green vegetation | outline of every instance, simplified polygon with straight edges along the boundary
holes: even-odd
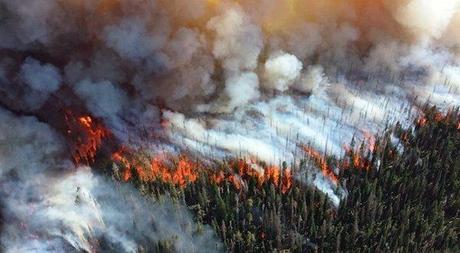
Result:
[[[182,188],[158,181],[146,183],[136,179],[132,181],[144,194],[156,196],[168,192],[178,201],[186,204],[194,214],[198,223],[211,225],[224,243],[227,250],[233,252],[313,252],[317,251],[332,252],[396,252],[459,251],[460,237],[460,117],[458,110],[442,115],[434,108],[426,108],[424,117],[415,122],[409,129],[404,129],[398,124],[376,139],[375,147],[372,152],[362,144],[359,148],[352,144],[352,148],[342,160],[328,158],[331,167],[340,166],[339,182],[349,192],[338,208],[333,206],[323,193],[296,181],[288,191],[283,193],[281,183],[277,186],[268,180],[259,185],[256,178],[241,176],[248,186],[240,191],[228,180],[218,184],[210,176],[200,176],[197,181]],[[225,162],[221,166],[228,170],[237,170]],[[162,249],[172,244],[162,243],[155,248]]]

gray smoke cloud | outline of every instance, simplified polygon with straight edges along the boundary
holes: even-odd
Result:
[[[67,171],[65,176],[51,176],[48,168],[71,168],[70,165],[56,165],[68,160],[55,144],[42,143],[34,126],[55,125],[56,116],[51,108],[63,105],[77,108],[101,119],[123,145],[146,148],[150,151],[187,152],[208,160],[238,155],[257,158],[276,165],[285,160],[295,165],[304,155],[298,144],[308,144],[322,153],[343,155],[343,146],[354,138],[361,142],[369,134],[376,134],[395,120],[407,125],[417,116],[419,106],[428,102],[444,109],[460,105],[460,68],[459,47],[460,1],[456,0],[384,0],[369,1],[301,0],[232,1],[228,0],[148,0],[78,0],[0,0],[0,106],[14,111],[38,116],[43,123],[24,124],[32,119],[18,118],[21,129],[2,133],[3,138],[16,138],[22,131],[38,137],[23,137],[25,143],[4,142],[2,148],[19,150],[0,153],[3,168],[18,168],[18,176],[25,176],[19,185],[10,185],[11,189],[29,184],[38,189],[44,186],[43,200],[54,197],[51,187],[59,187],[58,180],[102,180],[88,172]],[[319,174],[311,183],[329,195],[334,203],[340,202],[334,185]],[[35,163],[46,161],[45,165],[19,166],[23,152],[29,152],[31,157],[40,156]],[[39,218],[48,221],[55,220],[70,228],[75,221],[59,219],[43,212]],[[62,245],[86,247],[91,244],[84,240],[66,239]],[[100,208],[100,216],[87,215],[93,220],[106,217],[107,208]],[[57,127],[52,139],[62,138],[63,131]],[[88,189],[97,204],[98,188]],[[120,244],[120,248],[130,251],[133,240],[129,243]],[[109,229],[97,223],[98,231],[109,233]],[[12,200],[11,191],[7,191],[4,198]],[[56,179],[45,185],[47,177]],[[4,120],[15,120],[15,116],[10,115]],[[12,212],[13,204],[3,209]],[[308,170],[319,171],[313,165]],[[18,237],[24,233],[16,229]],[[148,209],[161,209],[160,205]]]
[[[185,207],[172,201],[166,196],[156,201],[147,199],[126,185],[118,185],[104,178],[93,174],[88,166],[75,168],[71,162],[65,158],[65,149],[63,141],[51,128],[32,117],[19,117],[0,109],[0,128],[2,133],[0,137],[0,185],[2,228],[0,243],[3,252],[92,252],[102,248],[111,252],[138,252],[144,250],[153,250],[154,243],[163,240],[171,240],[177,252],[197,252],[203,249],[210,252],[219,252],[221,247],[213,232],[205,225],[200,231]]]
[[[50,64],[42,64],[38,61],[32,58],[27,58],[24,62],[20,69],[19,75],[21,80],[26,86],[28,91],[23,98],[26,105],[33,110],[39,109],[47,99],[49,95],[57,91],[62,83],[62,79],[59,72],[57,68]]]

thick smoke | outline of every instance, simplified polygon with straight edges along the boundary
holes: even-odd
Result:
[[[20,74],[21,79],[28,87],[30,91],[24,98],[24,102],[32,109],[37,109],[41,107],[51,93],[57,91],[62,82],[61,77],[57,68],[49,64],[41,65],[38,61],[31,58],[27,58],[21,67]]]
[[[0,114],[1,137],[0,142],[0,185],[2,228],[0,244],[4,252],[92,252],[102,248],[114,252],[137,252],[148,249],[161,240],[171,240],[177,252],[196,252],[203,248],[209,251],[219,251],[221,246],[215,240],[213,232],[206,226],[197,234],[197,228],[185,207],[171,201],[166,197],[155,202],[145,199],[127,186],[116,185],[101,177],[94,175],[88,167],[74,167],[71,162],[65,159],[63,141],[45,124],[38,122],[34,117],[18,117],[1,109]]]
[[[274,164],[286,161],[296,166],[305,155],[298,146],[308,144],[322,153],[343,155],[343,145],[354,139],[362,142],[368,134],[376,134],[392,122],[406,124],[416,117],[420,106],[427,102],[443,109],[460,105],[460,30],[460,0],[368,0],[339,1],[335,0],[264,0],[260,1],[200,0],[187,1],[183,0],[77,0],[0,0],[0,106],[20,114],[36,115],[44,123],[39,123],[31,118],[18,118],[6,112],[3,121],[12,121],[20,128],[3,132],[2,154],[2,178],[18,177],[20,184],[6,185],[24,194],[35,188],[41,193],[31,199],[40,205],[55,197],[57,187],[67,180],[102,180],[91,173],[72,170],[55,174],[48,169],[71,168],[65,153],[60,152],[65,133],[56,122],[56,107],[74,108],[101,119],[123,145],[146,148],[150,151],[187,152],[206,160],[221,159],[228,156],[255,157]],[[11,228],[26,214],[14,214],[12,201],[20,201],[25,198],[14,198],[12,191],[2,192],[6,200],[3,209],[9,222],[4,229],[5,245],[13,247],[21,242],[9,237],[15,232],[22,239],[26,231]],[[88,247],[91,243],[82,239],[68,239],[70,235],[49,236],[47,230],[37,235],[73,247]],[[331,196],[335,204],[339,201],[330,182],[319,176],[309,181]],[[71,227],[74,221],[62,219],[41,211],[39,218]],[[107,219],[108,208],[100,207],[98,212],[81,218],[81,221]],[[108,222],[104,226],[95,221],[96,230],[89,232],[87,224],[77,228],[85,233],[110,233]],[[86,188],[98,204],[98,191],[105,192],[97,183]],[[130,251],[134,238],[120,243],[120,248]],[[22,165],[24,151],[32,162]],[[168,208],[167,204],[146,209]],[[307,170],[318,171],[312,165]],[[53,126],[55,133],[46,124]]]
[[[266,79],[264,83],[265,84],[265,88],[283,92],[289,89],[289,88],[300,75],[302,68],[302,64],[294,55],[286,54],[282,54],[280,55],[273,55],[266,61],[264,65],[265,77]]]

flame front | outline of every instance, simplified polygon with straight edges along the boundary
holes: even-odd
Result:
[[[291,188],[293,179],[291,169],[287,168],[283,169],[277,166],[272,166],[274,165],[267,166],[263,169],[260,165],[255,162],[251,160],[248,162],[243,159],[240,159],[236,162],[231,163],[231,166],[236,166],[238,170],[238,176],[242,178],[253,178],[257,179],[259,187],[265,183],[270,183],[279,188],[281,182],[281,190],[284,194]],[[234,176],[230,175],[231,180],[229,181],[234,181]],[[239,189],[238,185],[234,186]]]
[[[84,163],[88,164],[94,161],[97,152],[102,145],[105,138],[109,137],[110,133],[103,125],[98,123],[90,116],[85,116],[75,117],[72,112],[68,111],[65,114],[65,118],[67,126],[67,135],[70,140],[72,157],[75,164],[80,164]]]
[[[112,154],[112,160],[122,165],[123,169],[123,173],[122,177],[124,181],[130,180],[133,175],[134,170],[141,181],[146,182],[160,181],[182,187],[186,186],[189,183],[195,182],[198,178],[198,165],[185,156],[179,156],[177,161],[173,162],[167,160],[159,157],[155,157],[146,162],[145,160],[135,156],[133,152],[131,152],[124,148]]]
[[[292,186],[293,182],[293,175],[290,168],[282,169],[277,166],[268,166],[264,169],[258,163],[251,161],[248,162],[243,159],[231,160],[228,165],[231,169],[227,167],[215,170],[215,169],[208,168],[197,162],[193,162],[186,155],[180,155],[176,158],[171,157],[167,158],[157,156],[151,159],[150,162],[145,162],[143,158],[136,157],[135,152],[123,148],[112,154],[112,160],[122,166],[123,170],[122,179],[128,182],[133,176],[135,172],[142,182],[152,182],[157,181],[177,186],[182,188],[197,181],[200,176],[210,177],[211,182],[220,185],[227,181],[238,190],[245,189],[249,180],[255,179],[259,187],[266,183],[270,183],[281,190],[282,193],[287,193]]]
[[[322,155],[317,151],[312,148],[307,146],[303,146],[303,149],[306,153],[308,155],[313,159],[317,166],[321,169],[323,176],[330,179],[336,186],[339,180],[333,171],[329,166],[326,160],[325,156]]]

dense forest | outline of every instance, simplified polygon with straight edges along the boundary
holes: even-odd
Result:
[[[158,177],[154,180],[147,180],[140,170],[126,168],[126,163],[118,161],[109,166],[114,180],[125,181],[127,171],[131,182],[145,195],[159,199],[165,193],[171,195],[175,200],[188,206],[198,223],[210,225],[224,243],[225,249],[230,252],[413,252],[440,251],[455,252],[460,251],[460,117],[458,109],[442,114],[434,107],[427,107],[409,129],[397,123],[376,138],[374,144],[352,142],[342,158],[328,157],[320,159],[306,155],[297,167],[290,169],[287,163],[282,164],[280,170],[261,164],[265,171],[262,177],[250,171],[251,167],[244,160],[228,160],[206,169],[200,167],[198,176],[186,178],[185,182]],[[327,195],[306,184],[303,177],[312,176],[301,172],[315,164],[329,167],[337,181],[336,189],[347,189],[339,206],[335,206]],[[162,240],[156,245],[143,245],[146,252],[174,252],[174,243]]]

